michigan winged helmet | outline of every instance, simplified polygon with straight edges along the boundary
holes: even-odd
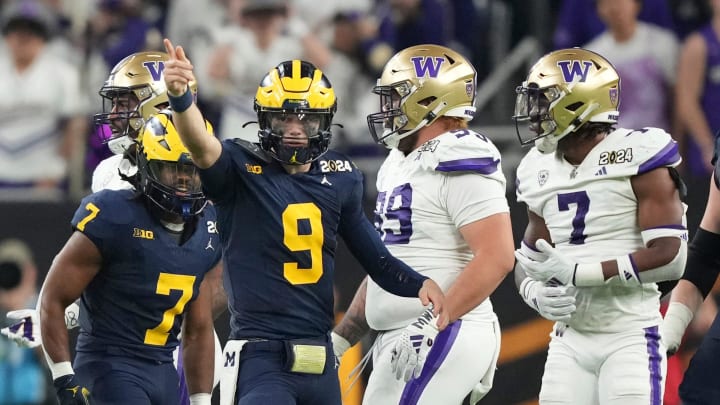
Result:
[[[182,142],[172,120],[172,114],[168,109],[149,118],[141,138],[138,154],[139,190],[157,207],[168,213],[181,216],[186,221],[200,213],[206,205],[207,201],[202,191],[200,179],[196,167],[193,163],[189,152]],[[213,129],[206,120],[207,131],[212,135]]]
[[[261,148],[281,163],[286,164],[299,165],[311,162],[326,152],[330,145],[332,119],[337,108],[336,97],[331,84],[322,71],[309,62],[298,60],[281,62],[263,78],[257,90],[254,105],[260,129],[259,134]],[[285,134],[283,123],[289,115],[293,115],[301,122],[308,139],[306,146],[287,145],[283,140]]]

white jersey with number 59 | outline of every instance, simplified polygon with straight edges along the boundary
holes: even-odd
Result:
[[[677,166],[681,161],[677,144],[667,132],[657,128],[645,128],[641,130],[617,129],[593,148],[579,166],[573,166],[557,154],[543,154],[533,148],[524,157],[517,169],[517,201],[525,202],[532,212],[542,217],[558,250],[580,263],[589,263],[607,260],[644,248],[637,217],[637,200],[631,184],[631,178],[658,168]],[[616,277],[603,286],[576,289],[577,309],[569,323],[572,328],[581,331],[600,331],[615,332],[627,329],[628,324],[643,327],[659,324],[659,293],[654,283],[625,287]],[[684,226],[684,224],[666,224],[670,226]]]
[[[482,135],[465,128],[445,133],[425,143],[406,156],[396,148],[392,150],[381,167],[377,179],[378,194],[375,211],[375,225],[390,252],[420,273],[433,279],[446,291],[472,258],[473,254],[459,231],[462,226],[489,216],[509,210],[505,195],[505,180],[500,163],[500,154],[491,141]],[[366,315],[369,325],[376,330],[387,330],[404,327],[422,313],[423,309],[418,299],[398,297],[383,290],[372,280],[368,280]],[[486,301],[462,318],[475,317],[490,320],[496,319],[490,301]]]

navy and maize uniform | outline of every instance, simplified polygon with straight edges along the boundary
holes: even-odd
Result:
[[[171,234],[150,212],[145,199],[129,190],[112,191],[104,190],[83,199],[72,220],[72,226],[91,240],[99,250],[103,259],[101,269],[82,294],[81,302],[80,330],[76,346],[74,369],[80,379],[87,382],[95,403],[131,404],[147,402],[141,398],[151,398],[153,404],[178,404],[178,375],[173,364],[172,352],[178,344],[183,312],[188,304],[194,300],[204,276],[219,262],[221,255],[214,208],[209,204],[197,218],[193,226],[186,224],[187,234]]]
[[[717,376],[720,371],[720,314],[718,314],[708,330],[703,337],[689,364],[679,388],[680,397],[684,404],[691,405],[720,404],[720,388],[717,383]],[[689,248],[688,264],[683,278],[693,283],[700,290],[704,297],[712,293],[712,288],[718,276],[718,256],[716,252],[720,246],[716,246],[718,239],[718,235],[698,228],[698,233],[704,232],[707,237],[698,242],[697,233]],[[712,187],[720,188],[720,131],[715,136],[715,152],[712,162],[714,166]]]
[[[327,404],[339,403],[340,398],[336,366],[329,334],[334,322],[333,288],[334,266],[338,235],[342,236],[348,247],[372,278],[395,294],[416,297],[425,277],[413,272],[403,263],[391,257],[362,209],[363,177],[358,168],[344,155],[330,150],[311,164],[308,173],[288,174],[281,165],[265,154],[257,145],[238,140],[225,140],[219,159],[211,167],[200,171],[205,195],[214,202],[218,215],[218,227],[224,251],[224,267],[223,277],[231,318],[230,340],[250,340],[242,349],[236,395],[261,395],[267,403],[286,403],[286,399],[295,396],[302,403]],[[282,343],[295,339],[307,339],[327,348],[326,366],[321,377],[304,374],[278,373],[272,377],[269,369],[279,370],[284,359]],[[278,389],[251,389],[263,375],[273,381],[262,380]],[[328,388],[318,393],[317,384]],[[326,395],[319,399],[312,395]]]

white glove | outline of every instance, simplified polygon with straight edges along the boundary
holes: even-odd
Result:
[[[42,345],[39,316],[36,309],[22,309],[20,310],[11,311],[6,314],[7,319],[15,319],[17,322],[0,330],[0,333],[6,336],[17,344],[22,347],[35,348]],[[79,316],[80,310],[78,304],[74,303],[66,308],[65,313],[65,322],[67,329],[73,329],[79,326]]]
[[[553,321],[558,321],[567,323],[576,309],[574,292],[575,288],[571,286],[547,286],[540,282],[527,277],[522,282],[519,288],[520,294],[526,303],[540,314],[544,318]]]
[[[437,335],[439,331],[436,325],[437,319],[433,314],[431,309],[426,309],[420,317],[405,328],[395,341],[395,345],[392,351],[391,367],[395,375],[398,380],[402,379],[406,382],[413,378],[419,377],[428,353],[431,349]]]
[[[687,327],[693,318],[693,312],[685,305],[679,302],[671,302],[669,305],[662,323],[660,327],[660,332],[661,340],[665,347],[668,354],[672,355],[678,350]]]
[[[38,347],[42,344],[40,330],[40,325],[38,313],[35,309],[22,309],[20,310],[11,311],[6,314],[6,318],[17,320],[17,322],[0,330],[1,333],[17,344],[22,347],[34,348]]]
[[[343,355],[352,345],[343,337],[333,331],[331,334],[331,338],[333,346],[333,350],[336,357],[339,361]]]
[[[545,240],[539,238],[535,245],[538,251],[547,255],[546,261],[538,261],[528,258],[518,250],[515,251],[515,257],[525,269],[527,275],[534,279],[544,283],[562,285],[568,285],[572,284],[576,263],[567,258]]]

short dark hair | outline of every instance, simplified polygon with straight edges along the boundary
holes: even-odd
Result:
[[[29,33],[41,38],[46,41],[49,39],[50,33],[49,29],[46,24],[36,19],[23,16],[11,17],[3,26],[2,31],[3,36],[7,36],[9,33],[18,32],[24,32]]]

